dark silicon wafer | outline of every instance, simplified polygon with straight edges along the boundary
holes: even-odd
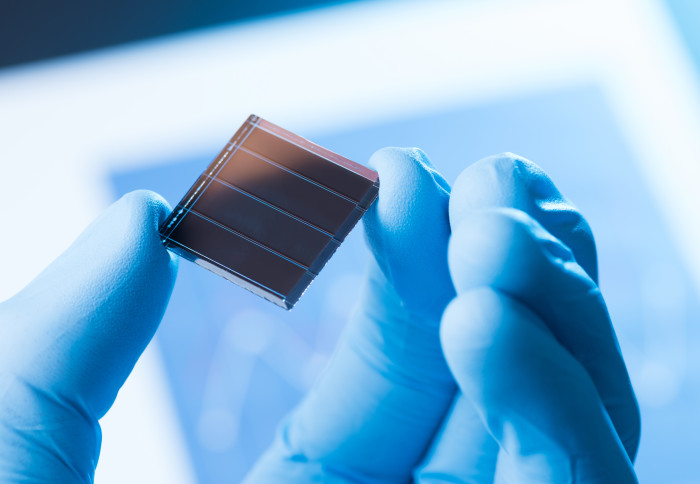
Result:
[[[222,276],[287,309],[293,306],[350,231],[377,197],[379,183],[377,173],[283,129],[252,114],[221,152],[192,186],[160,228],[160,234],[166,247],[182,256]]]

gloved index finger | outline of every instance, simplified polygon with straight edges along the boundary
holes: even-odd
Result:
[[[284,476],[295,475],[301,480],[319,480],[335,482],[408,482],[414,468],[427,448],[454,395],[455,385],[444,360],[439,340],[439,320],[446,305],[454,294],[447,267],[446,250],[449,236],[447,183],[434,170],[423,153],[417,150],[384,149],[374,155],[370,161],[380,176],[379,198],[363,219],[372,255],[360,305],[350,320],[329,366],[315,386],[282,427],[276,443],[250,475],[249,482],[288,482]]]
[[[450,248],[450,267],[453,280],[458,292],[489,286],[522,302],[543,320],[563,346],[583,365],[595,384],[611,419],[631,459],[635,457],[639,440],[639,411],[631,384],[603,298],[595,281],[595,249],[590,229],[581,215],[558,191],[549,178],[532,163],[510,156],[485,159],[464,171],[456,182],[450,203],[451,222],[454,233]],[[475,190],[474,186],[489,187],[489,191]]]
[[[562,482],[608,484],[637,483],[627,454],[610,422],[593,382],[583,366],[556,340],[547,326],[528,308],[514,299],[490,288],[481,288],[463,292],[449,305],[442,319],[441,335],[446,358],[461,390],[474,406],[482,421],[501,447],[496,468],[496,482],[515,482],[525,484],[557,484]],[[453,453],[439,462],[429,462],[427,466],[451,476],[458,482],[472,482],[473,470],[464,466],[464,459]],[[465,436],[453,433],[452,442],[440,441],[441,446],[464,447]],[[487,481],[481,473],[473,481],[481,483],[494,482],[493,476]],[[448,429],[453,423],[450,418],[446,424]]]
[[[549,176],[539,166],[510,152],[485,158],[465,169],[457,179],[449,208],[451,225],[456,228],[469,211],[500,207],[517,209],[529,215],[571,250],[577,262],[594,282],[598,282],[598,273],[596,248],[592,232],[585,218],[557,188]]]

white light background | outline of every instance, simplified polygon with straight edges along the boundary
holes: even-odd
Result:
[[[606,91],[624,133],[668,223],[675,242],[697,285],[700,281],[700,220],[693,209],[700,201],[695,182],[700,179],[700,164],[689,154],[700,153],[700,83],[664,6],[655,0],[583,0],[564,2],[553,0],[496,1],[368,2],[334,7],[209,30],[0,71],[0,202],[4,233],[0,240],[0,300],[13,295],[65,249],[83,228],[112,201],[108,177],[111,172],[194,153],[223,144],[247,115],[254,112],[297,132],[321,133],[438,110],[454,104],[465,105],[591,81]],[[96,481],[104,483],[142,482],[187,483],[195,482],[156,347],[151,344],[119,396],[112,411],[103,419],[104,441]],[[653,404],[654,395],[638,388],[641,403]]]

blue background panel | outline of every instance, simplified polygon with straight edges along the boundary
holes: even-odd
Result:
[[[643,439],[637,466],[641,482],[691,483],[695,473],[693,463],[700,426],[696,411],[700,406],[700,368],[688,349],[700,346],[698,330],[691,322],[700,319],[700,306],[668,229],[618,127],[606,99],[597,86],[583,85],[475,106],[455,106],[449,110],[318,136],[313,133],[299,133],[358,162],[365,162],[374,151],[384,146],[418,146],[425,150],[441,172],[452,182],[463,168],[484,156],[510,150],[535,161],[551,175],[559,187],[583,212],[593,228],[598,243],[601,285],[640,399],[643,415]],[[367,254],[360,229],[353,232],[292,311],[288,313],[193,264],[183,262],[171,302],[157,336],[186,439],[199,481],[210,483],[238,481],[271,440],[277,423],[309,387],[329,357],[357,296]],[[155,167],[114,174],[112,179],[117,195],[140,187],[156,190],[174,206],[221,146],[212,146],[209,154],[182,160],[160,160]]]

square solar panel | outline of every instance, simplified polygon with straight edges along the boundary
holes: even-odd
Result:
[[[159,229],[164,244],[168,249],[286,309],[291,309],[344,239],[377,197],[379,182],[376,172],[281,128],[252,114],[235,134],[221,152],[195,182]]]

